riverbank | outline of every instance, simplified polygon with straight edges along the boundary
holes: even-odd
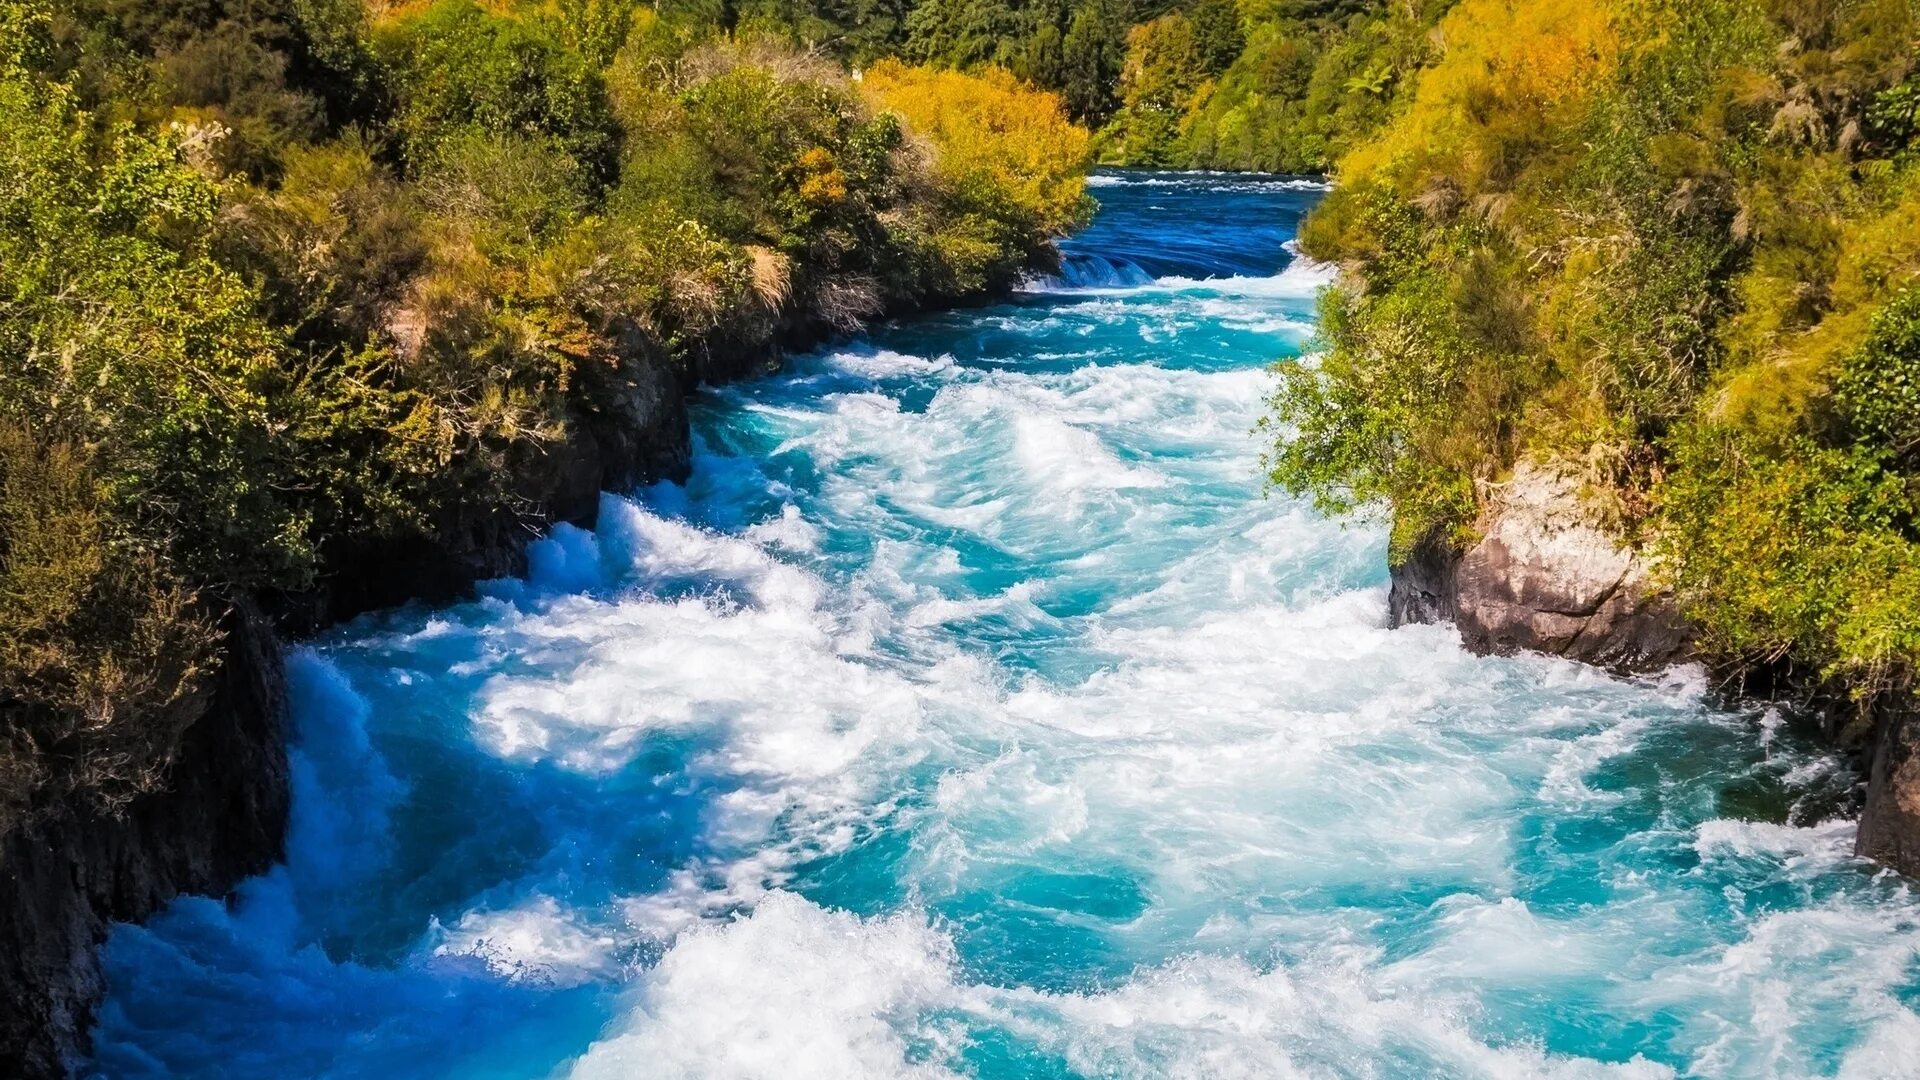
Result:
[[[1500,488],[1475,523],[1476,542],[1462,551],[1442,536],[1430,535],[1390,569],[1389,625],[1450,624],[1471,651],[1498,655],[1530,650],[1623,673],[1658,672],[1688,662],[1707,662],[1720,693],[1733,705],[1757,700],[1793,712],[1855,763],[1857,824],[1853,851],[1910,876],[1920,867],[1920,779],[1913,763],[1917,743],[1911,694],[1902,691],[1861,699],[1848,682],[1793,664],[1791,655],[1765,666],[1699,653],[1704,630],[1688,617],[1647,553],[1619,536],[1580,488],[1573,469],[1525,464]]]
[[[1721,684],[1767,691],[1824,715],[1843,745],[1869,759],[1860,847],[1905,873],[1920,872],[1905,839],[1904,736],[1920,654],[1920,546],[1915,543],[1913,371],[1920,360],[1920,203],[1914,121],[1920,13],[1911,3],[1821,5],[1801,12],[1737,5],[1702,13],[1684,4],[1514,4],[1462,0],[1438,24],[1448,46],[1402,87],[1399,112],[1341,159],[1338,186],[1302,234],[1304,250],[1343,269],[1326,305],[1327,353],[1319,366],[1291,369],[1275,397],[1274,481],[1336,512],[1361,503],[1392,506],[1392,555],[1412,598],[1426,591],[1486,648],[1538,647],[1615,664],[1671,652],[1674,611],[1692,626],[1693,649]],[[1554,506],[1509,498],[1555,476]],[[1643,636],[1622,619],[1659,624]]]
[[[18,1077],[61,1076],[84,1055],[95,1006],[104,990],[95,951],[115,922],[140,922],[181,895],[226,895],[244,880],[267,871],[284,856],[288,808],[286,638],[306,636],[367,612],[411,602],[447,604],[469,594],[477,581],[526,573],[526,548],[554,525],[594,526],[603,492],[686,477],[692,450],[686,401],[697,387],[765,372],[784,354],[833,332],[826,324],[801,321],[777,343],[704,354],[701,362],[684,368],[650,368],[652,382],[630,384],[621,411],[569,426],[572,436],[548,450],[542,470],[519,477],[520,502],[513,509],[480,507],[478,517],[442,523],[424,539],[361,548],[314,592],[270,596],[270,613],[249,597],[228,615],[216,679],[185,727],[162,789],[139,797],[117,815],[101,815],[85,805],[46,808],[32,824],[6,832],[0,863],[7,868],[0,905],[0,1064]]]

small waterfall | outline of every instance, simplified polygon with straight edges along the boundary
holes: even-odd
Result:
[[[1072,290],[1131,288],[1152,284],[1154,276],[1132,261],[1122,257],[1088,253],[1067,252],[1063,256],[1062,265],[1058,274],[1037,276],[1027,285],[1030,291],[1047,292]]]

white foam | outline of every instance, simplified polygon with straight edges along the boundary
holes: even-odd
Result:
[[[619,1029],[595,1044],[571,1070],[574,1080],[641,1075],[668,1077],[947,1077],[959,1074],[968,1031],[994,1027],[1064,1060],[1078,1074],[1120,1077],[1318,1077],[1336,1062],[1396,1061],[1427,1074],[1509,1077],[1668,1077],[1672,1071],[1640,1060],[1613,1066],[1570,1060],[1525,1047],[1493,1049],[1469,1035],[1456,1005],[1395,996],[1371,984],[1357,958],[1309,969],[1262,971],[1234,958],[1191,956],[1142,971],[1111,992],[1056,994],[972,984],[959,980],[952,941],[911,912],[868,921],[822,909],[788,894],[769,895],[751,917],[687,933],[650,974]]]
[[[1328,182],[1307,177],[1227,172],[1198,172],[1180,176],[1139,176],[1105,173],[1090,175],[1086,180],[1087,186],[1095,188],[1116,187],[1174,187],[1203,188],[1214,191],[1251,191],[1274,190],[1323,191],[1332,190]]]
[[[1274,299],[1310,299],[1337,279],[1337,268],[1330,264],[1315,261],[1300,253],[1296,245],[1290,241],[1287,246],[1292,259],[1278,274],[1261,277],[1235,276],[1199,279],[1180,276],[1168,276],[1157,279],[1155,285],[1162,289],[1188,291],[1205,291],[1225,295]]]
[[[743,534],[748,540],[758,545],[776,547],[797,552],[812,552],[818,550],[821,534],[818,528],[804,519],[798,506],[790,503],[783,506],[780,517],[752,525]]]
[[[432,955],[440,957],[469,956],[481,960],[492,973],[515,982],[530,982],[558,988],[572,987],[611,977],[620,970],[614,956],[620,941],[609,929],[585,924],[581,913],[564,908],[552,897],[536,894],[510,909],[498,911],[468,911],[450,928],[433,925],[428,934]]]
[[[1851,859],[1855,829],[1852,822],[1844,819],[1831,820],[1812,827],[1799,827],[1766,822],[1714,819],[1698,825],[1694,848],[1702,860],[1725,858],[1762,858],[1783,863],[1791,870],[1804,862],[1832,866]]]
[[[766,896],[752,916],[723,926],[686,932],[652,972],[620,1031],[596,1043],[571,1070],[573,1080],[620,1080],[641,1075],[660,1078],[813,1078],[841,1080],[954,1076],[938,1065],[910,1060],[908,1043],[895,1023],[944,996],[951,986],[952,945],[910,914],[866,922],[845,914],[830,913],[788,894]]]
[[[1382,992],[1353,960],[1299,970],[1261,970],[1236,959],[1194,955],[1144,973],[1114,993],[1054,996],[1015,991],[1003,995],[1014,1029],[1062,1050],[1077,1072],[1100,1076],[1211,1078],[1308,1077],[1355,1074],[1575,1078],[1652,1078],[1673,1076],[1672,1070],[1638,1058],[1616,1065],[1554,1056],[1528,1045],[1495,1049],[1473,1037],[1464,1022],[1461,1003]]]

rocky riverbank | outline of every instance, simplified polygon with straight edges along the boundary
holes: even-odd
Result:
[[[1687,621],[1671,592],[1658,584],[1647,554],[1620,539],[1581,491],[1572,472],[1523,462],[1507,482],[1492,489],[1473,530],[1478,539],[1462,551],[1438,536],[1428,537],[1391,571],[1390,625],[1454,622],[1467,648],[1482,655],[1537,651],[1628,673],[1653,671],[1695,659],[1698,630]],[[1832,687],[1790,674],[1769,679],[1778,697],[1823,715],[1822,727],[1840,746],[1857,754],[1866,777],[1855,852],[1908,874],[1920,874],[1920,710],[1905,696],[1859,704],[1838,695]]]
[[[1691,659],[1695,635],[1670,594],[1655,584],[1646,556],[1621,543],[1607,527],[1600,513],[1581,497],[1576,477],[1548,467],[1522,464],[1491,496],[1475,528],[1479,541],[1461,552],[1441,537],[1429,537],[1393,572],[1390,602],[1393,625],[1454,621],[1469,648],[1484,654],[1537,650],[1621,671],[1648,671]]]
[[[518,475],[520,505],[438,522],[426,535],[356,552],[335,564],[344,568],[307,594],[241,599],[227,619],[223,661],[213,689],[174,757],[166,790],[137,799],[121,816],[103,817],[80,809],[54,808],[0,839],[0,1076],[29,1078],[62,1076],[84,1049],[92,1012],[103,991],[95,950],[113,921],[139,921],[181,894],[224,895],[245,878],[268,869],[281,856],[289,804],[281,639],[412,599],[443,601],[456,598],[482,579],[523,572],[526,543],[555,521],[591,525],[602,490],[625,490],[658,478],[684,476],[691,452],[686,399],[700,382],[724,382],[769,367],[781,353],[817,342],[828,328],[797,317],[781,326],[774,338],[712,344],[687,364],[632,364],[618,390],[597,398],[614,406],[568,425],[570,435]]]

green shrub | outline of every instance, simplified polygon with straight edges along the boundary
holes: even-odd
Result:
[[[1905,469],[1920,467],[1920,287],[1910,286],[1880,308],[1874,317],[1868,338],[1843,366],[1834,384],[1833,408],[1841,424],[1841,436],[1863,446],[1884,450]]]
[[[422,166],[440,153],[441,143],[475,127],[494,135],[554,139],[595,181],[611,178],[617,155],[617,133],[599,73],[537,21],[493,14],[469,0],[440,0],[421,14],[382,28],[376,40],[379,54],[395,74],[396,120],[410,162]]]
[[[1710,635],[1710,645],[1723,656],[1758,664],[1791,658],[1845,682],[1862,698],[1908,685],[1920,650],[1920,546],[1914,543],[1915,492],[1909,478],[1888,468],[1886,458],[1867,447],[1836,448],[1799,438],[1783,446],[1755,441],[1736,432],[1709,430],[1690,433],[1675,454],[1673,476],[1661,490],[1665,551],[1680,594]]]
[[[113,813],[135,796],[157,788],[180,735],[201,703],[218,635],[207,605],[165,568],[163,559],[117,528],[113,511],[99,499],[99,480],[72,444],[46,442],[23,426],[0,424],[0,687],[0,835],[24,817],[75,797],[97,812]]]

